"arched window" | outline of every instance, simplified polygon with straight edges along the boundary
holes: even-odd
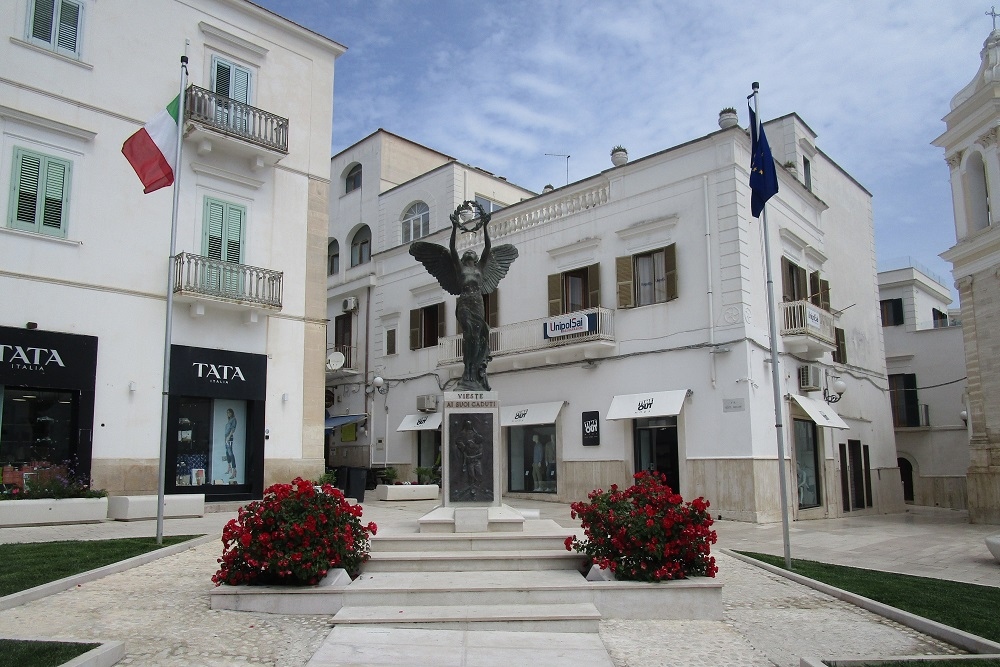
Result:
[[[362,167],[360,164],[356,164],[351,168],[346,177],[345,190],[345,194],[360,188],[362,183]]]
[[[969,155],[965,169],[966,194],[968,209],[968,217],[970,232],[974,232],[987,228],[990,224],[990,206],[985,167],[982,156],[979,152],[974,152]]]
[[[331,239],[328,244],[328,275],[332,276],[339,274],[339,267],[340,257],[339,242],[335,239]]]
[[[423,237],[429,235],[429,208],[424,202],[417,202],[408,208],[403,215],[402,223],[402,243],[406,243]]]
[[[351,243],[351,266],[354,267],[369,262],[371,255],[371,232],[368,226],[364,226],[356,232]]]

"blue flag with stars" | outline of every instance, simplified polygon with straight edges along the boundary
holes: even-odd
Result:
[[[757,118],[753,109],[749,108],[751,136],[751,159],[749,184],[752,192],[751,203],[751,212],[754,217],[759,217],[767,200],[778,192],[778,182],[773,157],[762,125],[760,129],[758,138]]]

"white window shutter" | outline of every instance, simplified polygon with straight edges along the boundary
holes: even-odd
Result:
[[[55,40],[55,46],[57,50],[64,51],[74,54],[78,52],[78,35],[80,26],[81,8],[78,3],[62,0],[60,4],[58,31]]]

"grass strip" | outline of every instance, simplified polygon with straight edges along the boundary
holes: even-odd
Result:
[[[1000,588],[821,563],[813,561],[792,559],[792,569],[795,573],[871,599],[995,642],[1000,642]],[[738,552],[750,557],[784,569],[784,557],[750,552]]]
[[[154,537],[112,539],[114,540],[59,541],[53,542],[0,544],[0,563],[4,564],[0,571],[0,596],[5,596],[73,575],[88,571],[150,552],[160,548],[189,540],[196,536],[172,536],[163,538],[163,545],[157,545]]]
[[[97,643],[80,643],[14,640],[6,639],[0,639],[0,667],[57,667],[99,646]]]

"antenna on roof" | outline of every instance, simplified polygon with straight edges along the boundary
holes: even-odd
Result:
[[[570,155],[563,154],[559,154],[545,153],[546,156],[562,157],[566,158],[566,183],[568,186],[569,178],[569,161]]]

